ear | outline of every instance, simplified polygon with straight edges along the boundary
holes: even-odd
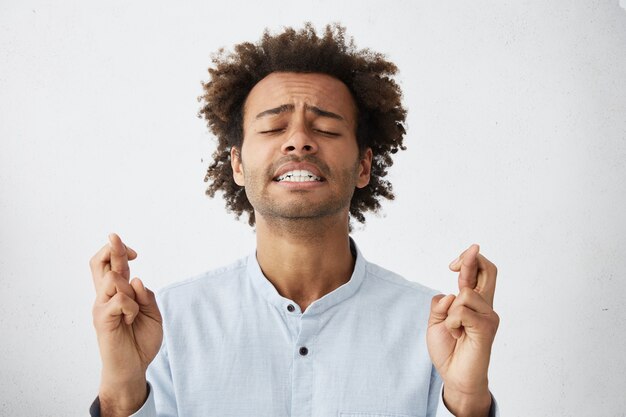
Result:
[[[240,150],[233,146],[231,148],[230,155],[231,165],[233,173],[233,177],[237,185],[241,186],[245,186],[245,181],[242,163]]]
[[[369,184],[371,171],[371,167],[373,155],[371,148],[367,148],[360,158],[359,168],[359,172],[356,187],[358,188],[362,188]]]

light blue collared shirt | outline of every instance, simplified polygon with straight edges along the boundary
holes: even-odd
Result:
[[[431,299],[436,292],[366,261],[351,241],[356,260],[350,281],[314,302],[303,313],[295,302],[281,296],[263,274],[254,254],[225,267],[167,287],[160,291],[158,300],[164,320],[164,340],[160,351],[148,370],[150,392],[147,401],[133,417],[267,416],[316,417],[420,417],[451,416],[441,400],[441,380],[430,360],[426,345],[426,333]]]

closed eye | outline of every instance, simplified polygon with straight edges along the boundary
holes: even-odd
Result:
[[[313,130],[324,135],[329,136],[334,136],[332,137],[340,136],[340,134],[338,133],[317,129],[315,129]]]
[[[335,137],[340,136],[340,134],[338,133],[333,132],[319,129],[313,129],[314,131],[323,135]],[[282,132],[286,129],[282,128],[278,128],[276,129],[272,129],[261,131],[257,133],[264,134],[273,134]]]
[[[263,131],[259,131],[259,133],[264,134],[268,134],[277,133],[281,132],[285,130],[284,128],[278,128],[276,129],[267,130]]]

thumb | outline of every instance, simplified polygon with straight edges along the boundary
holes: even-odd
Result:
[[[440,294],[433,297],[431,303],[431,308],[430,315],[428,323],[429,327],[438,324],[442,322],[447,318],[448,314],[448,310],[456,297],[452,294],[446,295]]]

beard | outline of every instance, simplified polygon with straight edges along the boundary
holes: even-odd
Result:
[[[360,162],[358,158],[352,166],[331,173],[328,166],[316,157],[311,155],[306,155],[302,157],[289,156],[280,159],[265,170],[248,170],[242,160],[243,169],[246,180],[245,191],[248,199],[256,212],[268,220],[312,220],[332,216],[345,211],[347,214],[356,186],[357,174]],[[272,196],[269,189],[273,182],[273,175],[280,166],[289,162],[307,162],[317,166],[322,174],[325,184],[326,190],[309,190],[305,189],[291,190],[283,190],[289,196]],[[314,195],[322,191],[322,196]]]

